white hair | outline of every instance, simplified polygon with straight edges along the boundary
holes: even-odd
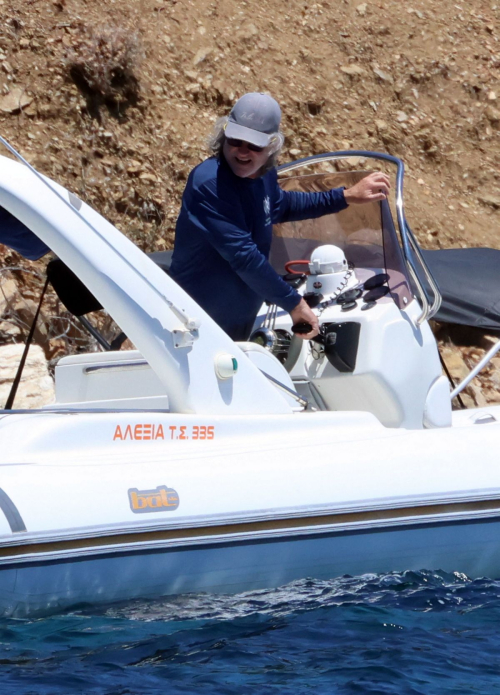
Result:
[[[220,158],[225,140],[225,128],[228,121],[228,115],[217,119],[211,134],[207,139],[207,146],[213,157]],[[277,161],[284,142],[284,137],[283,132],[279,131],[272,134],[268,159],[262,169],[263,174],[277,166]]]

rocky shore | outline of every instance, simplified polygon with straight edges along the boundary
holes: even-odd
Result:
[[[417,0],[402,4],[397,0],[318,2],[263,0],[100,0],[0,0],[0,134],[12,143],[32,165],[79,195],[148,252],[170,248],[182,191],[189,170],[205,156],[204,141],[216,117],[226,112],[235,98],[247,91],[270,91],[282,105],[286,140],[282,161],[340,148],[385,151],[405,160],[407,217],[422,246],[429,248],[484,246],[500,248],[500,144],[500,5],[492,0],[477,0],[469,5],[450,0]],[[32,264],[0,245],[0,343],[10,348],[24,338],[43,283],[45,260]],[[82,346],[85,337],[54,296],[48,295],[34,340],[51,366],[59,356]],[[457,381],[497,338],[470,331],[466,337],[442,326],[438,332],[444,358]],[[470,386],[463,398],[469,406],[498,401],[497,357],[488,371]]]

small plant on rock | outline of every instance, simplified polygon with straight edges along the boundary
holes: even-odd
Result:
[[[139,82],[137,73],[143,54],[138,32],[123,26],[112,25],[104,28],[82,27],[81,38],[70,47],[65,58],[65,64],[71,78],[86,97],[90,108],[97,111],[103,103],[112,108],[124,107],[136,103],[139,97]]]

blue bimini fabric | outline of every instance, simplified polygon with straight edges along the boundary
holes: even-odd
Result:
[[[469,326],[485,330],[500,331],[500,283],[499,279],[500,257],[500,250],[488,248],[460,248],[423,251],[423,255],[442,294],[442,304],[434,319],[441,322]]]
[[[0,206],[0,243],[1,243],[13,249],[29,260],[37,260],[50,251],[50,248],[45,244],[32,232],[22,223],[8,211]]]

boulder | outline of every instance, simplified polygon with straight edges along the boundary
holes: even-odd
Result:
[[[48,367],[42,347],[36,345],[31,345],[27,359],[14,403],[14,409],[28,409],[37,408],[54,402],[55,398],[54,382],[48,371]],[[9,395],[21,358],[24,348],[23,344],[12,344],[0,347],[0,402],[3,408]]]

